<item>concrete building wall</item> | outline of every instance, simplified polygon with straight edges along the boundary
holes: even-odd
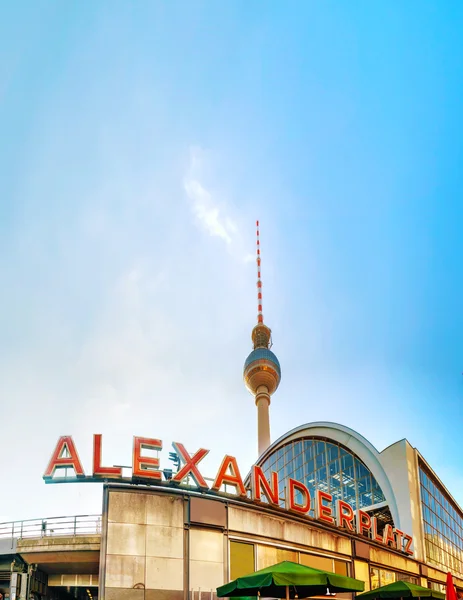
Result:
[[[106,552],[104,568],[104,584],[101,597],[110,600],[183,600],[184,578],[184,504],[182,496],[172,496],[126,491],[109,491],[107,514],[107,523],[104,531]]]
[[[306,523],[302,523],[283,518],[260,513],[256,511],[234,506],[230,506],[228,510],[228,526],[230,534],[236,533],[273,541],[277,540],[286,544],[292,544],[304,548],[321,550],[347,556],[352,556],[352,547],[350,539],[345,536],[318,528]]]

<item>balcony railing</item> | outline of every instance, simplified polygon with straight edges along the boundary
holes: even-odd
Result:
[[[43,519],[35,519],[0,523],[0,539],[18,539],[47,537],[66,536],[93,535],[101,533],[101,515],[79,515],[75,516],[55,517]]]

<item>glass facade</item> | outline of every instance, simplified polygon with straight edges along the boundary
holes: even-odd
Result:
[[[283,506],[285,480],[290,477],[304,483],[309,490],[312,498],[312,507],[316,489],[330,493],[334,500],[341,499],[349,503],[353,509],[367,509],[372,506],[385,502],[385,497],[375,478],[361,460],[342,446],[336,443],[315,438],[303,438],[289,443],[281,447],[268,457],[262,464],[263,471],[269,480],[271,471],[277,471],[279,483],[279,495]],[[302,497],[297,499],[302,502]]]
[[[442,488],[420,464],[420,485],[422,508],[424,536],[427,560],[444,570],[450,570],[457,573],[463,574],[463,519],[461,513]]]

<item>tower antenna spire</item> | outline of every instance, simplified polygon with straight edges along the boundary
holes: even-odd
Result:
[[[256,253],[257,271],[257,301],[258,307],[257,320],[258,324],[263,324],[262,299],[262,292],[261,269],[260,239],[259,222],[257,219],[256,223],[257,237]]]

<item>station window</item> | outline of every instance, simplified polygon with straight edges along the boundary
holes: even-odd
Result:
[[[375,568],[370,568],[370,584],[371,590],[377,589],[380,585],[380,576],[379,569]]]
[[[333,559],[309,554],[300,553],[300,564],[311,567],[317,569],[328,571],[333,571]]]
[[[396,574],[392,571],[371,567],[370,572],[371,590],[377,589],[377,588],[382,586],[387,585],[396,581]]]
[[[355,578],[365,583],[365,591],[370,591],[370,582],[369,567],[368,563],[363,561],[355,560],[354,563],[354,573]]]
[[[334,572],[337,574],[345,576],[349,576],[349,567],[348,563],[344,561],[334,560]]]
[[[300,564],[314,568],[327,571],[334,572],[341,575],[347,576],[349,575],[348,564],[347,562],[338,560],[332,558],[319,556],[308,554],[300,553]]]
[[[418,578],[404,573],[396,573],[397,580],[399,581],[403,581],[414,584],[418,585],[419,583]]]
[[[370,575],[371,589],[373,590],[379,587],[390,584],[396,581],[404,581],[415,584],[418,584],[418,580],[416,577],[403,573],[395,572],[383,569],[372,567],[370,569]]]
[[[298,552],[295,550],[291,550],[274,547],[273,546],[257,545],[257,569],[259,570],[278,563],[284,561],[298,562]]]
[[[234,541],[230,541],[230,579],[232,580],[249,574],[255,572],[255,550],[253,544],[245,543]]]
[[[429,581],[428,583],[428,587],[432,590],[440,592],[445,594],[446,590],[446,586],[444,584],[432,581]]]
[[[350,571],[349,564],[345,561],[334,558],[299,552],[299,551],[276,547],[230,540],[230,580],[253,573],[256,569],[256,561],[258,570],[286,560],[294,562],[317,569],[332,572],[345,576],[350,576]]]

